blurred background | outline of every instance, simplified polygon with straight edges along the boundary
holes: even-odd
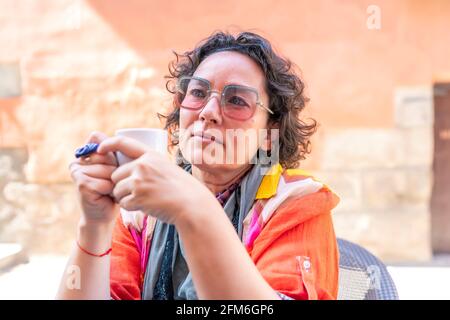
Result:
[[[307,86],[307,94],[311,99],[302,117],[318,119],[320,127],[312,142],[312,152],[300,167],[311,171],[340,195],[342,203],[333,211],[337,236],[360,244],[388,264],[402,298],[449,298],[450,270],[450,1],[442,0],[357,0],[223,1],[85,0],[0,0],[0,299],[31,298],[52,299],[68,255],[73,245],[80,211],[68,169],[75,148],[83,144],[90,132],[95,130],[113,134],[116,129],[128,127],[162,127],[156,115],[170,106],[170,96],[164,87],[168,64],[174,57],[172,51],[185,52],[216,30],[257,32],[268,38],[279,52],[297,65]]]

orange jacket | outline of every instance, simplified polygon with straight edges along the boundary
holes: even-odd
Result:
[[[301,170],[283,170],[278,166],[272,174],[264,177],[256,197],[257,201],[244,222],[244,237],[248,240],[245,244],[247,251],[262,275],[274,290],[294,299],[337,299],[339,261],[337,244],[330,211],[338,204],[339,199],[329,188]],[[113,299],[141,299],[142,281],[145,270],[141,270],[140,253],[129,230],[125,227],[119,214],[113,236],[111,260],[111,295]],[[292,195],[284,199],[287,192],[292,192]]]
[[[297,300],[318,299],[337,299],[339,261],[337,244],[330,213],[332,207],[335,200],[331,192],[324,188],[318,192],[288,201],[280,207],[255,241],[253,247],[249,252],[250,256],[265,279],[271,286],[275,290]]]
[[[110,269],[110,285],[111,297],[115,300],[141,300],[141,294],[142,284],[141,277],[142,273],[140,263],[140,253],[130,232],[122,222],[121,215],[118,215],[113,233]]]

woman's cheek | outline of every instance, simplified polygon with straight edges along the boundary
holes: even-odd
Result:
[[[198,112],[196,112],[189,110],[184,109],[180,109],[180,122],[180,128],[186,129],[193,125],[193,124],[198,117]]]
[[[244,164],[249,163],[258,148],[257,143],[256,137],[248,136],[249,131],[239,130],[241,131],[236,131],[236,133],[232,135],[227,135],[226,139],[225,150],[225,158],[229,164],[237,164],[241,165]]]

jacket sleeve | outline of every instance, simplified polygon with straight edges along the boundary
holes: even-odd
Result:
[[[259,236],[255,241],[251,255],[255,264],[262,275],[275,291],[296,300],[319,299],[337,299],[339,260],[337,243],[332,222],[331,212],[325,210],[310,216],[307,220],[302,220],[302,216],[311,208],[315,210],[321,206],[309,207],[317,201],[321,201],[324,194],[315,194],[293,200],[289,200],[287,204],[281,206],[264,228]]]
[[[111,257],[110,276],[110,284],[111,298],[115,300],[141,300],[140,275],[140,254],[135,242],[129,230],[124,225],[121,218],[121,215],[118,215],[113,233]]]

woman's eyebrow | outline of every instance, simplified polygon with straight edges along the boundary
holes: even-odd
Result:
[[[205,81],[211,84],[212,82],[209,80],[200,76],[194,75],[191,77],[195,78]]]
[[[258,90],[259,90],[259,87],[255,85],[244,83],[238,83],[234,82],[234,83],[227,84],[227,85],[232,86],[237,85],[235,86],[240,86],[253,89]]]
[[[230,86],[235,85],[247,87],[257,89],[257,90],[259,89],[257,85],[247,83],[247,82],[241,80],[231,79],[233,80],[226,81],[224,84],[224,86]],[[213,82],[203,77],[194,75],[193,77],[203,80],[207,82],[213,87]]]
[[[257,84],[253,83],[249,83],[244,80],[231,79],[224,82],[224,85],[227,86],[231,86],[235,85],[247,87],[257,89],[259,89],[259,87]]]
[[[259,88],[259,84],[251,81],[247,81],[250,79],[248,79],[231,78],[226,81],[225,80],[225,85],[237,85],[244,86],[257,89]]]

